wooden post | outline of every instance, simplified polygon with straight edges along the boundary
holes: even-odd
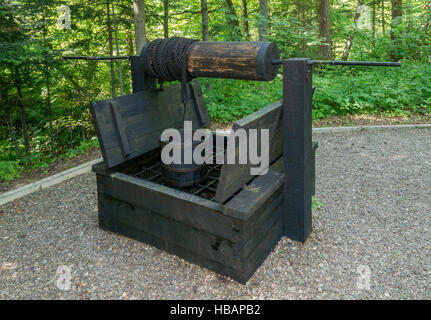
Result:
[[[296,241],[304,242],[312,231],[312,211],[311,207],[312,203],[312,66],[309,59],[288,59],[283,64],[283,163],[285,176],[284,191],[284,235]]]
[[[130,59],[131,66],[132,82],[132,89],[133,93],[135,93],[148,89],[155,89],[156,87],[156,79],[147,74],[146,75],[140,65],[140,61],[139,56],[135,55],[137,56],[131,56]]]

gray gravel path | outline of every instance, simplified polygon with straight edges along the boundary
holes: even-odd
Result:
[[[388,132],[322,135],[314,137],[320,144],[317,156],[317,196],[324,206],[314,214],[314,231],[306,243],[302,244],[283,239],[245,287],[241,285],[144,244],[98,229],[95,176],[88,174],[0,207],[0,299],[36,298],[77,299],[108,298],[118,299],[179,298],[266,298],[299,299],[312,298],[431,299],[431,129]],[[68,291],[67,284],[61,282],[60,270],[71,273],[71,287]]]

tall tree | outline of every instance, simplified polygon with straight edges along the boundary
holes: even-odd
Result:
[[[373,43],[373,47],[375,47],[376,41],[375,43],[376,33],[376,0],[372,0],[372,29]]]
[[[52,110],[51,87],[51,77],[49,68],[50,64],[48,60],[48,54],[45,54],[43,59],[44,69],[45,81],[47,93],[46,102],[46,106],[48,115],[49,129],[50,138],[51,156],[55,157],[54,135],[53,134],[53,117]],[[45,15],[44,15],[42,20],[43,22],[42,30],[43,44],[46,49],[51,49],[47,42],[47,35]]]
[[[165,39],[169,38],[169,0],[163,0],[163,7],[164,11],[163,18],[163,23],[164,37]]]
[[[9,130],[10,136],[14,144],[16,154],[18,158],[22,160],[23,156],[21,150],[20,150],[18,141],[16,136],[16,132],[14,124],[12,112],[8,96],[8,92],[9,88],[8,88],[6,83],[0,83],[2,101],[4,106],[5,106],[7,115],[7,125]]]
[[[226,7],[227,9],[226,14],[226,18],[229,28],[229,32],[228,32],[230,40],[239,40],[237,39],[242,37],[241,36],[238,18],[236,12],[235,7],[232,0],[225,0]]]
[[[399,23],[398,18],[402,17],[402,0],[392,0],[392,9],[391,13],[392,13],[391,32],[391,38],[393,41],[396,37],[396,34],[393,29],[397,28],[396,27]]]
[[[113,2],[112,4],[112,13],[114,29],[115,40],[116,50],[116,55],[119,56],[120,54],[119,44],[118,39],[118,26],[115,11],[115,7]],[[121,61],[119,60],[117,60],[117,67],[119,76],[120,94],[122,96],[124,92],[123,85],[123,81],[121,65]]]
[[[108,36],[109,56],[113,56],[113,49],[112,28],[111,21],[110,4],[110,0],[106,1],[107,26]],[[111,91],[112,97],[116,97],[115,86],[115,78],[114,65],[114,61],[110,60],[111,83]]]
[[[386,29],[385,14],[385,0],[381,0],[381,19],[382,29],[382,33],[384,34],[386,33]]]
[[[259,27],[259,41],[267,41],[268,29],[268,5],[267,0],[259,0],[259,12],[260,16]]]
[[[135,38],[136,54],[140,54],[141,51],[146,42],[146,38],[145,15],[145,0],[133,0],[134,18]]]
[[[247,0],[242,0],[242,17],[243,21],[244,37],[245,40],[249,40],[250,38],[248,15],[248,5]]]
[[[394,45],[391,54],[392,60],[396,61],[400,59],[401,57],[396,47],[398,43],[398,36],[396,30],[395,30],[400,23],[399,19],[400,20],[402,16],[402,0],[392,0],[392,11],[391,30],[390,35]]]
[[[331,59],[331,51],[330,42],[331,44],[330,35],[330,0],[319,0],[318,6],[319,18],[319,34],[320,38],[324,39],[324,43],[319,46],[319,55],[326,58]]]
[[[30,155],[30,146],[27,127],[27,122],[26,113],[23,94],[22,93],[22,78],[21,73],[20,66],[15,66],[14,71],[14,75],[15,85],[17,92],[18,99],[17,100],[17,104],[19,108],[20,114],[21,126],[22,134],[24,139],[25,155],[25,161],[27,165]]]
[[[201,0],[201,9],[202,29],[202,37],[203,41],[208,41],[209,39],[209,30],[208,9],[207,0]]]
[[[352,46],[353,42],[353,32],[351,32],[348,37],[346,43],[343,53],[343,60],[348,60],[350,54],[350,50]],[[357,23],[361,15],[364,3],[364,0],[358,0],[358,3],[356,11],[354,15],[354,28],[356,28]]]

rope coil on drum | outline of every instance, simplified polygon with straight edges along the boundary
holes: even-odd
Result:
[[[187,83],[194,78],[187,72],[187,63],[190,52],[190,45],[199,40],[177,37],[173,37],[168,39],[157,39],[146,44],[141,52],[142,64],[145,72],[158,79],[162,87],[164,81],[171,82],[176,80],[181,83],[181,98],[183,105],[187,99]]]

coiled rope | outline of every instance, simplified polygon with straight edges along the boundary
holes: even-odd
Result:
[[[181,83],[181,99],[183,104],[185,104],[187,97],[187,83],[193,79],[187,71],[187,62],[190,52],[190,48],[191,44],[199,40],[177,37],[173,37],[168,39],[157,39],[146,44],[143,49],[143,53],[141,57],[144,70],[147,73],[158,79],[162,87],[164,81],[169,82],[177,80]]]

